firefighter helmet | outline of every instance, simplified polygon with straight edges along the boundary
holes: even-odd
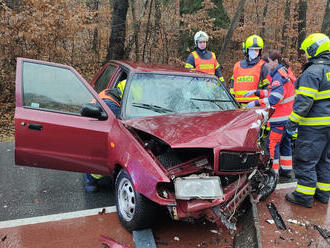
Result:
[[[321,53],[326,51],[330,51],[330,41],[328,36],[322,33],[314,33],[310,35],[302,42],[300,49],[304,51],[308,58],[316,57],[317,56]]]
[[[208,41],[209,37],[206,33],[202,31],[198,31],[194,36],[194,44],[196,48],[197,46],[197,42],[200,41]]]
[[[247,53],[249,48],[260,49],[261,49],[262,52],[263,46],[263,39],[259,36],[254,34],[248,37],[245,42],[243,42],[242,47],[245,54]]]

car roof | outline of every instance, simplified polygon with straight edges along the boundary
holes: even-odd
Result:
[[[140,71],[141,72],[151,72],[168,73],[183,74],[201,76],[207,77],[211,76],[212,77],[213,76],[205,73],[194,71],[189,70],[183,67],[171,65],[163,64],[156,64],[139,62],[135,62],[123,60],[112,60],[108,62],[111,63],[116,63],[136,72]]]

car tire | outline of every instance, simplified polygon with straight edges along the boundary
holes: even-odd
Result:
[[[131,179],[126,171],[122,169],[116,178],[115,185],[115,193],[117,213],[119,217],[120,221],[125,228],[129,231],[137,230],[151,227],[152,224],[155,219],[155,216],[157,212],[158,205],[142,195],[142,194],[136,192],[132,183]]]

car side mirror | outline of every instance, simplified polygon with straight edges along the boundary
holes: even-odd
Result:
[[[103,110],[98,104],[91,103],[87,103],[82,106],[81,113],[80,111],[81,116],[92,117],[92,118],[96,118],[99,120],[107,120],[108,116],[107,115]]]

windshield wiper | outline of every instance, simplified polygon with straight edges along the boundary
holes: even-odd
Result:
[[[213,103],[220,102],[232,102],[232,100],[217,99],[209,99],[195,98],[190,98],[190,100],[204,101],[211,102],[215,102]]]
[[[155,112],[162,113],[174,113],[174,111],[157,105],[142,103],[132,103],[132,106],[135,107],[151,110]]]

